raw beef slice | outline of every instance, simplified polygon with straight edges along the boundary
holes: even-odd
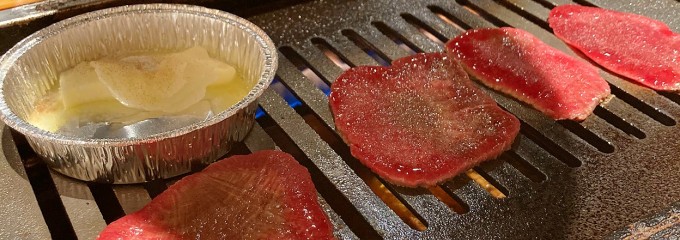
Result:
[[[556,36],[580,51],[595,62],[608,69],[652,89],[668,91],[680,91],[680,34],[673,33],[668,26],[662,22],[639,15],[597,8],[572,5],[562,5],[554,8],[550,13],[548,21]]]
[[[317,202],[317,195],[309,174],[291,155],[278,151],[268,150],[247,155],[235,156],[213,163],[204,170],[181,179],[155,198],[141,210],[126,216],[112,223],[99,235],[99,239],[333,239],[332,226]]]
[[[472,29],[452,39],[445,45],[449,56],[459,60],[468,71],[485,85],[512,96],[531,105],[538,110],[552,118],[558,120],[565,119],[582,120],[589,116],[597,105],[611,93],[608,83],[600,77],[598,71],[594,66],[565,54],[556,49],[549,46],[524,30],[504,27],[505,28]]]
[[[330,103],[337,129],[350,148],[352,155],[384,179],[395,184],[408,187],[431,186],[448,179],[487,159],[493,158],[509,148],[519,130],[519,121],[514,116],[498,107],[494,101],[471,82],[462,68],[443,53],[416,54],[394,61],[392,67],[359,66],[348,70],[339,76],[331,88]]]

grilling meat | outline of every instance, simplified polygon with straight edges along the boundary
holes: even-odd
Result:
[[[186,177],[174,184],[139,211],[124,217],[112,223],[99,235],[98,239],[333,239],[332,226],[317,202],[317,195],[309,174],[292,156],[282,152],[270,150],[257,152],[249,155],[235,156],[216,162],[200,172]]]
[[[587,63],[567,55],[547,45],[531,34],[523,30],[512,28],[492,28],[470,30],[452,39],[445,46],[450,56],[460,61],[466,70],[486,85],[516,98],[531,105],[551,118],[558,120],[565,119],[582,120],[589,116],[597,105],[611,93],[608,83],[601,78],[596,68]]]
[[[554,8],[550,13],[548,21],[556,36],[580,51],[586,56],[603,67],[628,78],[640,84],[656,90],[671,91],[680,91],[680,34],[673,33],[668,26],[662,22],[639,15],[597,8],[572,5],[562,5]]]
[[[350,148],[352,155],[377,174],[391,183],[408,187],[431,186],[448,179],[487,159],[493,158],[509,148],[519,130],[519,121],[514,116],[498,107],[494,101],[471,82],[462,68],[443,53],[415,54],[395,61],[391,67],[361,66],[350,69],[340,75],[331,88],[330,105],[334,116],[336,128]]]

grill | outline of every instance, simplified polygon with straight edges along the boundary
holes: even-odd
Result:
[[[290,1],[279,1],[272,4],[276,9],[263,9],[255,4],[244,6],[206,1],[199,4],[240,13],[264,29],[279,47],[280,65],[274,84],[262,96],[256,125],[245,142],[235,146],[229,154],[242,154],[262,149],[277,148],[289,153],[309,169],[318,191],[321,203],[334,224],[336,236],[342,239],[488,239],[505,238],[576,239],[636,237],[639,231],[656,238],[680,235],[680,177],[679,141],[680,95],[673,93],[660,93],[634,84],[603,70],[602,75],[610,84],[614,96],[596,108],[595,113],[583,122],[553,121],[528,106],[483,87],[499,104],[521,120],[521,131],[510,151],[438,186],[427,189],[409,189],[391,185],[379,178],[350,155],[348,148],[335,131],[327,100],[328,87],[343,70],[356,65],[387,65],[392,60],[418,52],[443,51],[443,42],[469,28],[509,26],[525,29],[549,44],[569,54],[577,55],[554,36],[545,21],[550,9],[557,5],[571,3],[604,7],[646,15],[667,22],[675,32],[680,32],[680,3],[675,0],[652,1],[558,0],[423,0],[419,1],[397,0],[351,1],[331,0],[304,3],[282,7]],[[111,185],[79,182],[50,171],[29,148],[23,137],[5,127],[2,131],[2,156],[0,163],[0,197],[2,204],[0,238],[57,239],[92,239],[109,223],[126,214],[139,209],[179,178],[136,185]],[[20,8],[36,14],[35,18],[7,25],[0,35],[5,39],[0,45],[5,50],[27,34],[58,19],[92,9],[122,4],[126,1],[104,1],[97,5],[84,0],[60,10],[49,10],[64,5],[56,1]],[[655,218],[635,225],[627,226],[648,216],[664,211]]]

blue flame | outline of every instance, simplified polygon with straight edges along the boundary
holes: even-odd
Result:
[[[292,108],[294,108],[302,105],[301,101],[291,92],[283,85],[278,77],[275,77],[272,82],[270,86],[271,90],[272,89],[285,99],[284,100],[288,103],[288,105]],[[265,111],[260,107],[256,110],[255,117],[256,119],[266,115]],[[330,92],[330,88],[328,88],[328,92]]]

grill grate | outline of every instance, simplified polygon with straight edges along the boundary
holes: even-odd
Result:
[[[341,239],[495,238],[601,238],[649,214],[657,212],[680,200],[680,163],[675,150],[680,149],[676,136],[680,133],[675,121],[680,118],[680,95],[656,92],[633,84],[612,73],[602,70],[602,75],[610,84],[614,97],[596,109],[595,114],[581,123],[551,120],[527,106],[483,87],[500,105],[521,119],[521,131],[512,150],[436,187],[428,189],[406,189],[386,183],[353,158],[335,130],[327,99],[328,87],[343,70],[356,65],[388,65],[391,60],[418,52],[441,51],[443,42],[469,28],[509,26],[525,29],[549,44],[569,54],[577,55],[553,35],[545,22],[551,7],[572,2],[568,0],[432,0],[412,1],[404,0],[348,1],[332,0],[306,3],[254,16],[249,19],[262,27],[280,47],[280,65],[277,76],[278,84],[264,93],[259,104],[264,114],[245,142],[234,147],[231,154],[241,154],[262,149],[279,148],[294,155],[311,172],[323,206],[336,227],[336,235]],[[78,182],[49,171],[35,156],[21,137],[5,128],[2,135],[2,151],[5,161],[0,161],[0,199],[4,200],[0,238],[16,236],[91,239],[108,223],[140,208],[177,179],[136,185],[116,186]],[[677,33],[680,25],[675,16],[680,9],[680,3],[674,0],[625,2],[597,0],[577,0],[578,4],[599,6],[638,13],[666,21]],[[294,107],[288,106],[295,101],[300,102]]]

